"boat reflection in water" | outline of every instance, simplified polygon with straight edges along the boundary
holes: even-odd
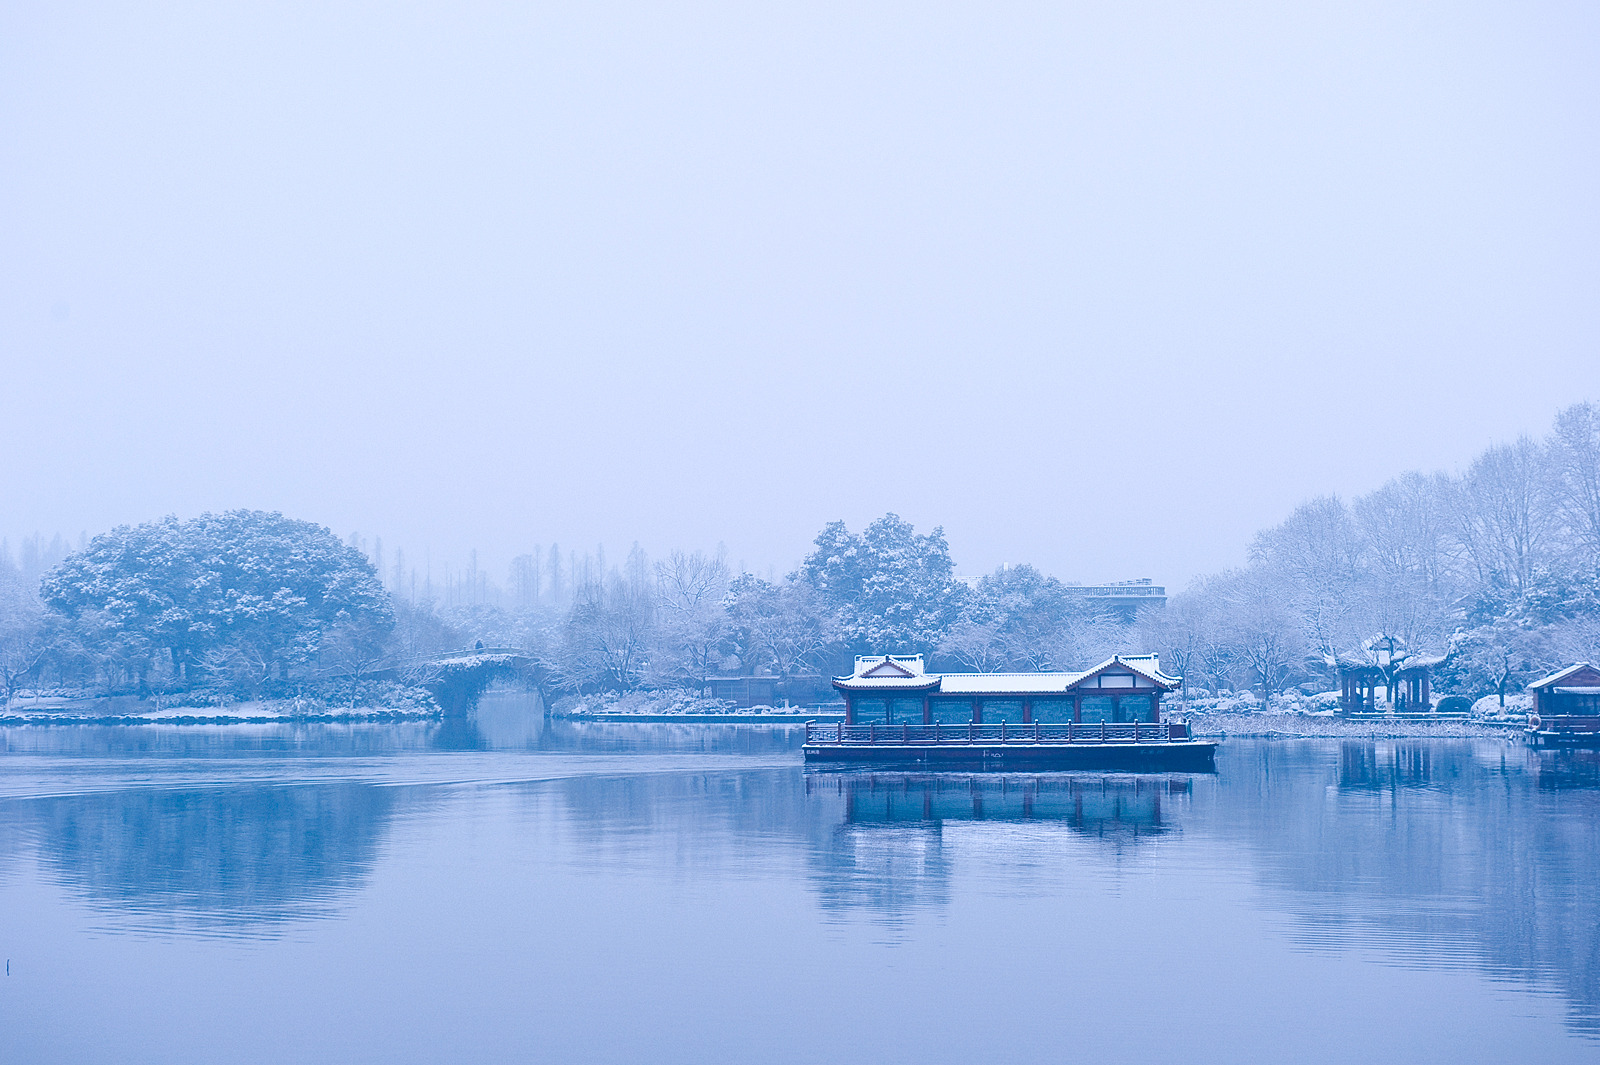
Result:
[[[1059,821],[1080,833],[1099,838],[1133,838],[1158,835],[1170,829],[1170,810],[1192,795],[1192,779],[1178,775],[1016,774],[929,772],[927,773],[807,773],[807,795],[838,795],[844,799],[846,824],[867,825],[900,822],[987,821]]]
[[[918,913],[948,908],[960,872],[1004,869],[1015,886],[1034,881],[1048,891],[1077,856],[1100,857],[1094,866],[1113,871],[1125,856],[1176,830],[1190,803],[1195,783],[1186,775],[1047,773],[856,772],[812,771],[804,775],[809,803],[835,809],[835,826],[815,851],[817,894],[824,909],[841,918],[862,916],[891,929],[907,929]]]

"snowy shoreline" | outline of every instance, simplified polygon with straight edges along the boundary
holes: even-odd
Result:
[[[1519,739],[1524,726],[1521,722],[1496,723],[1453,718],[1430,721],[1398,720],[1350,720],[1331,716],[1265,712],[1216,714],[1193,712],[1186,715],[1192,733],[1199,737],[1243,738],[1434,739]]]
[[[44,700],[52,705],[12,706],[0,709],[0,727],[110,725],[206,725],[304,723],[381,723],[438,719],[441,715],[436,707],[332,707],[306,700],[264,700],[222,705],[162,705],[139,700],[112,699],[102,702],[95,700]]]

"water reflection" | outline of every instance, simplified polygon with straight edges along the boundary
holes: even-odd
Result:
[[[351,724],[303,723],[231,725],[92,725],[45,727],[32,726],[0,728],[0,756],[65,756],[86,767],[94,767],[100,759],[122,764],[142,759],[211,761],[281,756],[331,758],[395,755],[433,749],[439,724],[428,720],[393,724]]]
[[[31,817],[38,853],[48,875],[74,895],[87,899],[118,928],[226,934],[270,934],[285,920],[330,916],[369,875],[394,807],[397,789],[354,783],[312,785],[130,790],[35,799],[19,804]]]
[[[525,751],[572,754],[671,753],[675,754],[770,755],[797,751],[803,739],[802,727],[782,724],[740,724],[591,722],[546,718],[536,694],[493,688],[483,695],[470,716],[445,719],[432,727],[431,746],[436,750]]]
[[[815,772],[806,774],[807,795],[834,794],[844,799],[846,822],[861,825],[909,822],[1042,820],[1062,822],[1085,836],[1118,844],[1164,833],[1173,827],[1170,816],[1173,803],[1192,795],[1192,781],[1188,776],[1066,773],[1025,774],[902,772],[825,773]],[[1168,816],[1163,815],[1163,800],[1167,800]]]
[[[1309,951],[1366,950],[1406,968],[1471,968],[1493,976],[1560,990],[1568,1000],[1575,1029],[1600,1033],[1600,896],[1593,888],[1600,870],[1600,798],[1590,757],[1549,758],[1506,743],[1419,741],[1343,744],[1333,766],[1320,744],[1238,745],[1219,768],[1225,780],[1215,814],[1221,833],[1238,835],[1258,855],[1266,881],[1296,917],[1296,940]]]
[[[95,928],[144,933],[277,936],[292,922],[348,915],[369,882],[415,878],[428,849],[418,838],[457,840],[477,879],[524,886],[530,869],[566,871],[589,889],[661,895],[674,883],[785,885],[784,906],[816,907],[832,926],[854,923],[901,940],[917,934],[919,916],[943,917],[959,901],[1055,897],[1070,880],[1076,905],[1091,913],[1109,878],[1226,869],[1246,887],[1248,920],[1288,929],[1297,957],[1357,954],[1416,971],[1463,970],[1564,996],[1572,1030],[1600,1034],[1600,754],[1467,741],[1232,742],[1221,748],[1217,776],[1051,773],[805,772],[792,727],[549,722],[486,696],[478,721],[456,725],[6,730],[12,778],[31,774],[27,797],[0,801],[0,885],[37,866],[62,895],[89,903]],[[308,767],[348,755],[365,779],[312,779]],[[716,945],[688,945],[685,966],[720,965]],[[116,790],[93,791],[82,783],[119,766],[125,776]],[[489,927],[527,903],[509,892],[505,912],[479,914]],[[439,784],[386,785],[426,776]],[[1214,905],[1198,888],[1194,907]]]
[[[1576,789],[1600,789],[1600,750],[1548,749],[1534,753],[1533,758],[1539,788],[1547,790]]]
[[[1102,857],[1119,858],[1125,850],[1175,830],[1177,809],[1192,797],[1192,780],[1186,776],[1058,773],[1016,774],[928,772],[825,772],[805,774],[806,799],[813,804],[830,800],[839,810],[833,831],[815,843],[816,884],[823,907],[836,912],[860,908],[879,921],[898,928],[917,910],[943,907],[950,898],[957,857],[949,842],[949,828],[960,824],[967,847],[991,845],[1004,862],[1021,863],[1069,853],[1072,840],[1090,841]],[[1013,826],[1029,826],[1037,830],[1018,836]]]

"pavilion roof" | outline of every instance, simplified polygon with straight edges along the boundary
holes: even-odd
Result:
[[[1431,668],[1442,664],[1448,656],[1442,653],[1419,653],[1400,655],[1392,667],[1398,671],[1422,668]],[[1343,670],[1381,670],[1382,668],[1375,658],[1369,655],[1342,655],[1328,656],[1324,660],[1336,668]]]

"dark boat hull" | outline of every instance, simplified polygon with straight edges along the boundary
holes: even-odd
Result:
[[[950,743],[946,744],[842,743],[807,743],[802,749],[807,763],[834,765],[890,764],[1008,769],[1027,768],[1105,770],[1137,772],[1213,772],[1215,767],[1216,742],[1190,740],[1158,743]]]
[[[1527,729],[1526,734],[1528,743],[1534,747],[1557,748],[1578,748],[1595,749],[1600,748],[1600,731],[1580,731]]]

